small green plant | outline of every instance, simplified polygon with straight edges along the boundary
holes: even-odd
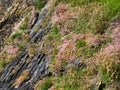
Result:
[[[54,40],[52,39],[56,40],[59,40],[60,39],[59,30],[56,26],[53,26],[51,29],[51,30],[48,36],[47,37],[48,40]]]
[[[48,35],[47,38],[48,41],[54,40],[53,39],[52,35]]]
[[[11,38],[12,40],[21,36],[21,33],[17,32],[11,36]]]
[[[115,55],[107,57],[104,56],[104,59],[101,59],[102,63],[101,61],[100,71],[101,69],[101,79],[106,82],[117,81],[119,81],[120,79],[120,65],[119,60],[120,62],[118,55],[113,54]]]
[[[77,45],[76,46],[78,49],[86,45],[86,42],[84,40],[80,40],[76,42]]]
[[[120,63],[117,64],[113,63],[111,69],[111,70],[115,72],[111,72],[111,75],[112,79],[116,80],[120,80]]]
[[[111,79],[109,74],[108,74],[106,69],[104,68],[102,68],[101,71],[101,79],[105,82],[111,81],[109,80]]]
[[[87,48],[83,49],[81,53],[82,53],[82,55],[86,56],[84,57],[89,57],[94,56],[92,55],[98,51],[99,50],[95,47],[85,47]]]
[[[120,13],[120,1],[118,0],[102,0],[102,2],[108,3],[109,11],[107,17],[109,19],[110,19],[115,16],[118,15],[119,17]]]
[[[51,33],[57,35],[59,33],[59,29],[55,26],[54,26],[51,31],[53,32]]]
[[[89,3],[101,1],[102,0],[56,0],[59,2],[70,3],[73,7],[83,5],[87,5]]]
[[[20,26],[20,30],[27,30],[28,28],[29,17],[25,17],[24,21],[22,26]]]
[[[19,45],[19,49],[22,50],[24,49],[24,46],[23,45]]]
[[[28,25],[26,24],[22,24],[24,25],[20,26],[20,30],[27,30],[28,29]]]
[[[70,67],[66,74],[64,76],[60,75],[57,77],[56,78],[54,81],[55,82],[55,86],[56,90],[61,90],[59,89],[64,90],[88,90],[84,88],[87,88],[87,86],[83,86],[83,82],[85,81],[80,81],[83,79],[84,75],[85,74],[89,71],[86,71],[86,69],[79,69],[74,67]]]
[[[39,86],[39,90],[47,90],[52,86],[52,82],[51,78],[47,77],[49,78],[46,78],[44,82]]]
[[[34,0],[36,1],[32,4],[39,10],[43,7],[44,7],[44,6],[47,2],[47,0]]]
[[[3,68],[4,66],[4,62],[1,61],[0,64],[0,68]]]

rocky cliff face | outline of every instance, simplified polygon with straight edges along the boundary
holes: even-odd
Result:
[[[4,45],[4,41],[6,37],[8,37],[13,30],[12,30],[15,23],[18,22],[25,12],[25,11],[29,5],[30,0],[23,0],[25,1],[21,0],[9,0],[11,1],[7,0],[4,0],[0,1],[0,7],[1,5],[0,9],[1,7],[0,13],[1,17],[0,15],[0,52],[1,50]]]
[[[31,90],[33,89],[32,85],[33,85],[39,80],[45,77],[46,76],[50,75],[50,73],[48,70],[48,64],[50,60],[46,55],[39,50],[38,50],[36,54],[30,58],[30,56],[28,52],[28,49],[25,48],[22,52],[21,54],[20,54],[9,63],[2,72],[1,76],[0,77],[0,90],[15,90],[13,89],[22,90]],[[22,14],[27,7],[26,2],[28,1],[18,0],[18,2],[12,1],[9,4],[10,7],[6,10],[8,10],[8,12],[5,12],[5,14],[2,19],[0,23],[0,27],[2,31],[1,32],[1,42],[5,42],[3,40],[4,38],[9,36],[10,32],[12,32],[12,28],[13,29],[11,25],[18,21],[23,14]],[[49,30],[51,25],[50,24],[49,20],[46,23],[45,21],[46,18],[48,18],[49,19],[51,10],[48,8],[50,8],[50,4],[52,4],[52,3],[50,0],[41,11],[40,13],[39,11],[39,16],[37,17],[38,19],[34,24],[33,29],[32,27],[29,35],[31,38],[29,45],[32,45],[32,43],[36,43],[36,45]],[[38,32],[35,31],[35,27],[39,25],[40,27],[38,28]],[[45,22],[46,24],[43,28],[42,25]],[[3,44],[4,43],[1,43],[1,47]],[[5,33],[5,35],[2,34]],[[1,2],[4,3],[6,2]],[[34,16],[33,18],[35,18]],[[2,47],[1,48],[2,50]]]

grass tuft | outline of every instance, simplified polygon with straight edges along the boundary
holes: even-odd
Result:
[[[44,6],[47,2],[47,0],[34,0],[36,1],[32,4],[36,7],[36,9],[40,10],[43,6],[44,8]]]
[[[11,36],[12,41],[13,40],[16,38],[20,37],[21,35],[22,34],[18,32],[14,34]]]

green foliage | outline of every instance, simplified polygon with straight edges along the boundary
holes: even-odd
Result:
[[[105,82],[111,81],[109,80],[111,79],[109,74],[108,74],[106,69],[104,68],[102,68],[101,71],[101,79]]]
[[[52,86],[52,82],[51,78],[47,77],[49,78],[45,78],[45,80],[39,87],[40,90],[47,90]]]
[[[32,4],[39,10],[43,7],[44,7],[44,6],[47,2],[47,0],[34,0],[36,1]]]
[[[86,44],[85,40],[80,40],[76,42],[77,45],[76,46],[78,49],[86,45]]]
[[[36,48],[30,47],[28,49],[28,53],[30,57],[34,56],[36,52],[35,49]]]
[[[82,14],[81,13],[78,19],[74,19],[74,21],[76,24],[76,26],[74,28],[74,32],[77,33],[85,33],[86,32],[87,24],[89,20],[86,18],[89,17],[85,15],[85,13]]]
[[[62,59],[61,61],[61,65],[60,70],[63,70],[66,66],[68,63],[66,60]],[[57,74],[61,74],[62,73],[58,70]]]
[[[108,12],[109,11],[107,15],[106,14],[106,18],[110,19],[109,20],[113,17],[118,16],[120,15],[120,1],[118,0],[100,0],[104,3],[107,3],[109,5],[107,7],[109,8]]]
[[[12,40],[21,36],[21,33],[17,32],[11,36],[11,38]]]
[[[119,9],[120,5],[118,0],[117,2],[114,0],[78,0],[57,0],[58,4],[60,2],[70,3],[73,7],[75,6],[79,6],[82,8],[81,11],[83,10],[83,11],[76,20],[74,18],[75,26],[69,26],[71,31],[77,34],[83,34],[89,32],[95,34],[93,35],[97,35],[104,36],[105,31],[108,26],[108,21],[112,18],[117,15],[119,15]],[[106,64],[104,63],[103,67],[101,63],[100,70],[98,70],[97,68],[97,64],[95,68],[93,67],[92,67],[88,70],[73,70],[66,72],[68,73],[62,76],[57,76],[55,80],[55,86],[58,90],[61,88],[64,90],[79,90],[79,88],[82,90],[89,90],[88,89],[86,85],[86,89],[85,88],[83,85],[85,85],[85,82],[81,80],[86,79],[93,78],[94,74],[96,77],[96,72],[98,72],[100,71],[102,81],[107,82],[111,81],[112,79],[117,80],[119,80],[120,74],[120,65],[118,64],[110,64],[105,66],[109,66],[106,68],[104,65]],[[100,45],[92,46],[88,46],[84,40],[80,40],[76,41],[76,46],[78,50],[76,55],[79,53],[83,58],[87,60],[87,59],[95,56],[96,57],[97,52],[99,56],[99,52],[103,46],[109,42],[111,41],[107,39],[106,40],[108,41],[105,41],[98,43]],[[52,53],[52,64],[50,65],[58,65],[57,60],[58,60],[56,55],[57,55],[59,51],[57,48],[61,43],[61,38],[60,31],[57,27],[57,25],[52,27],[48,35],[47,36],[47,43],[51,42],[53,44]],[[47,90],[50,86],[49,84],[51,83],[46,83],[45,81],[40,88],[42,90]],[[66,63],[64,59],[63,61],[61,60],[62,65],[59,67],[63,68],[66,66],[67,63]],[[68,33],[67,36],[68,41],[72,37],[68,36],[69,35]],[[99,61],[96,60],[95,64],[97,63],[98,65]],[[94,68],[94,70],[90,69],[93,68]],[[89,61],[88,63],[90,63]],[[120,59],[120,56],[119,57]]]
[[[99,33],[100,34],[104,33],[106,28],[107,28],[108,24],[107,23],[110,19],[116,16],[119,16],[120,14],[120,1],[118,0],[58,0],[58,2],[64,2],[69,3],[73,6],[77,6],[84,7],[85,9],[85,13],[81,14],[79,19],[76,20],[76,26],[73,28],[75,28],[74,32],[79,33],[87,31],[85,30],[90,30],[92,33],[97,34]],[[94,13],[97,14],[93,16],[95,17],[91,16],[87,16],[93,11],[94,7],[93,9],[89,4],[91,3],[97,3],[95,4],[100,6],[98,7],[102,7],[101,10],[101,11]],[[89,23],[91,24],[89,24],[88,25],[89,21],[94,21]],[[97,11],[97,8],[96,9]]]
[[[109,13],[111,14],[108,14],[112,17],[116,16],[117,14],[119,17],[120,13],[120,1],[118,0],[112,0],[109,5],[110,5],[111,9]]]
[[[90,46],[92,47],[87,47],[84,49],[83,49],[81,53],[82,53],[82,55],[86,56],[84,57],[89,57],[93,56],[93,54],[97,52],[99,49],[96,47],[94,47]]]
[[[24,46],[19,44],[20,45],[18,45],[20,50],[23,50],[24,48]]]
[[[53,26],[50,31],[49,36],[48,34],[47,38],[49,41],[58,39],[59,40],[60,39],[59,30],[56,26]]]
[[[53,26],[52,31],[51,29],[52,34],[57,35],[59,33],[59,29],[55,26]]]
[[[28,29],[28,25],[29,17],[25,17],[24,21],[22,26],[20,26],[20,30],[27,30]]]
[[[113,63],[112,66],[112,71],[113,71],[115,72],[111,72],[112,79],[116,80],[120,80],[120,63],[117,64]]]
[[[116,81],[115,80],[117,81],[120,80],[120,64],[118,63],[116,64],[115,62],[111,61],[107,61],[107,63],[110,62],[108,63],[112,63],[110,64],[109,65],[105,67],[106,66],[102,66],[101,71],[101,78],[104,82],[108,82],[108,81],[112,80]]]
[[[57,78],[53,81],[55,82],[55,86],[56,90],[62,89],[63,90],[86,90],[88,89],[84,89],[87,88],[87,85],[83,86],[83,82],[85,81],[82,81],[82,80],[84,76],[87,72],[86,69],[80,69],[73,67],[72,66],[64,76],[60,76],[56,77]]]
[[[2,60],[1,62],[0,60],[0,73],[2,71],[5,65]]]
[[[28,28],[28,24],[22,24],[24,25],[20,26],[20,30],[27,30]]]
[[[120,1],[118,0],[58,0],[60,3],[60,1],[72,4],[72,6],[84,5],[89,3],[96,2],[108,3],[111,10],[112,16],[113,14],[116,15],[114,14],[120,10]],[[119,13],[120,15],[120,12]]]
[[[2,68],[6,65],[4,63],[0,61],[0,68]]]
[[[91,57],[92,56],[97,52],[105,45],[106,45],[106,42],[105,41],[100,43],[99,44],[96,48],[96,46],[89,46],[91,47],[87,46],[85,49],[84,48],[82,52],[84,56],[85,55],[87,57]]]
[[[91,3],[93,4],[88,3],[87,5],[81,5],[81,9],[85,10],[84,9],[86,10],[82,12],[79,16],[79,18],[75,19],[74,20],[74,21],[76,24],[74,28],[74,32],[77,33],[86,33],[84,32],[89,31],[93,33],[94,34],[100,34],[104,33],[106,28],[107,28],[107,19],[105,18],[107,13],[108,13],[108,8],[106,8],[106,3],[105,5],[99,2],[95,3]],[[96,10],[93,9],[96,8]],[[95,12],[97,13],[94,13]]]
[[[58,0],[58,2],[70,3],[72,6],[77,6],[86,4],[97,1],[101,1],[99,0]]]
[[[82,50],[82,55],[86,56],[87,57],[91,57],[92,56],[97,52],[104,46],[105,46],[107,42],[105,41],[101,42],[97,47],[95,46],[88,46]]]

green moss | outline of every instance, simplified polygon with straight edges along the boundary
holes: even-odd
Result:
[[[38,24],[37,27],[36,25],[34,31],[37,32],[39,31],[40,27]]]
[[[50,18],[46,17],[43,22],[42,25],[43,29],[44,28],[47,26],[49,19]]]
[[[30,57],[34,56],[36,52],[35,49],[36,48],[29,47],[28,49],[28,53]]]

